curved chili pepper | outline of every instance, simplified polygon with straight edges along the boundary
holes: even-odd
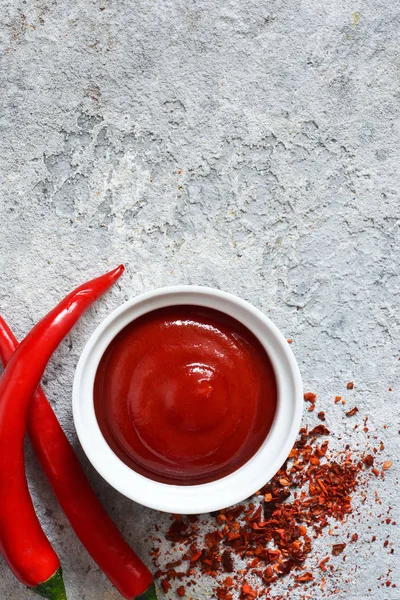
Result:
[[[38,323],[31,330],[12,356],[0,379],[0,544],[1,550],[10,568],[19,580],[39,594],[53,600],[62,600],[66,598],[59,560],[43,531],[35,512],[28,488],[25,474],[23,445],[30,404],[51,355],[85,310],[119,278],[125,268],[121,265],[112,271],[77,288],[63,300]]]
[[[55,495],[76,534],[94,560],[118,590],[124,598],[131,600],[138,597],[143,600],[153,600],[157,598],[151,574],[125,540],[97,497],[86,476],[72,447],[62,429],[53,410],[40,386],[33,398],[28,419],[28,432],[35,453],[49,481]],[[18,341],[0,315],[0,359],[5,366],[18,346]]]

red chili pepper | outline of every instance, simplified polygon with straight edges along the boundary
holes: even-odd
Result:
[[[51,355],[85,310],[119,278],[125,268],[121,265],[112,271],[77,288],[63,300],[37,324],[33,328],[13,354],[0,380],[0,542],[1,550],[10,568],[20,581],[44,597],[55,600],[62,600],[66,598],[59,560],[44,533],[35,512],[29,492],[25,475],[23,445],[30,404]]]
[[[131,599],[139,597],[148,600],[156,599],[152,575],[125,540],[99,501],[86,476],[72,447],[62,429],[42,389],[39,387],[32,401],[28,421],[28,432],[33,448],[40,463],[61,506],[76,534],[94,560],[118,590],[124,598]],[[5,321],[0,316],[0,358],[5,366],[18,346],[18,342]]]

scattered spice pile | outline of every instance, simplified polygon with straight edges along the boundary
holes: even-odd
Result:
[[[220,600],[253,600],[257,598],[269,599],[274,582],[290,575],[290,590],[314,581],[314,574],[305,567],[307,556],[311,553],[314,540],[335,521],[342,522],[352,510],[351,497],[366,469],[377,475],[381,473],[374,467],[375,457],[370,453],[354,457],[348,446],[332,457],[328,450],[330,430],[322,423],[311,429],[303,428],[286,462],[270,482],[266,485],[245,505],[239,505],[213,514],[213,528],[205,535],[199,517],[175,515],[166,535],[176,559],[161,568],[162,558],[160,547],[154,547],[152,551],[154,565],[158,568],[156,576],[165,593],[174,588],[178,597],[197,598],[194,586],[199,575],[208,575],[213,586],[213,598]],[[334,557],[344,552],[347,543],[337,543],[328,547]],[[326,555],[317,565],[322,574],[333,568],[329,566],[330,555]],[[315,394],[307,393],[304,398],[314,406],[316,399]],[[359,536],[354,532],[349,543],[356,543]],[[325,583],[323,575],[318,584],[323,591]],[[319,413],[318,417],[325,421],[325,413]]]

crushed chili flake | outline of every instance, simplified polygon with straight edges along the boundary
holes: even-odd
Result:
[[[247,584],[246,583],[242,585],[241,592],[241,597],[245,600],[252,600],[257,598],[257,594],[256,590],[255,590]]]
[[[295,581],[298,582],[305,582],[312,581],[314,578],[312,574],[313,573],[307,572],[302,575],[295,577]]]
[[[317,396],[315,393],[310,392],[306,392],[305,394],[304,392],[304,400],[309,402],[314,403],[316,402]]]
[[[224,571],[228,573],[229,573],[233,572],[234,568],[233,560],[232,557],[231,553],[227,550],[226,550],[222,553],[221,558],[222,566]]]
[[[369,467],[373,466],[374,462],[374,458],[370,453],[363,458],[363,461],[367,467]]]
[[[356,407],[354,407],[354,408],[347,412],[346,411],[346,416],[349,417],[353,416],[360,410]]]
[[[318,564],[319,568],[323,571],[327,571],[326,563],[331,559],[329,558],[331,557],[327,556]]]
[[[153,563],[158,569],[156,575],[165,593],[174,585],[177,595],[183,597],[185,589],[184,583],[193,586],[200,575],[210,577],[214,588],[212,597],[218,600],[252,600],[258,598],[269,600],[272,587],[283,578],[290,577],[294,586],[325,586],[327,580],[317,580],[317,575],[306,569],[307,560],[313,550],[314,538],[322,535],[324,528],[333,536],[333,522],[342,523],[352,511],[352,495],[359,483],[360,478],[365,479],[372,473],[379,477],[380,471],[374,468],[374,455],[363,453],[353,454],[348,444],[333,452],[329,448],[329,440],[322,437],[331,435],[329,429],[321,423],[310,429],[303,427],[285,463],[272,479],[244,504],[217,511],[201,522],[207,525],[206,532],[199,525],[200,517],[173,515],[171,524],[165,536],[169,543],[164,562],[159,548],[152,550]],[[326,556],[316,564],[326,576],[334,568]],[[336,557],[344,551],[346,543],[332,544],[331,554]],[[303,397],[315,407],[316,394],[308,392]],[[385,461],[382,466],[383,471],[391,467],[392,461]],[[353,544],[359,541],[355,532],[349,539]],[[321,410],[318,418],[326,414]],[[350,413],[355,414],[358,409],[354,409]]]
[[[176,561],[170,562],[166,564],[166,568],[168,569],[172,569],[176,567],[176,566],[180,566],[182,564],[182,560],[178,560]]]
[[[337,556],[342,553],[346,546],[346,544],[344,543],[341,543],[333,545],[332,550],[332,554],[333,556]]]
[[[223,586],[216,588],[216,596],[218,600],[233,600],[233,597],[231,593],[227,591]]]
[[[286,487],[290,485],[290,481],[289,480],[285,478],[281,478],[279,481],[280,485],[283,485],[281,486]]]
[[[330,433],[329,429],[328,429],[323,425],[322,424],[315,427],[310,431],[308,435],[310,436],[329,435]]]
[[[342,399],[342,397],[340,396],[335,396],[335,404],[339,403]]]
[[[350,381],[352,382],[348,382],[346,387],[348,388],[346,389],[352,390],[354,387],[354,382]]]
[[[166,593],[167,593],[169,589],[171,589],[172,586],[171,585],[167,579],[163,579],[161,582],[161,586],[165,594]]]

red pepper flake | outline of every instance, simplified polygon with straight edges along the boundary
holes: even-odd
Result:
[[[232,554],[227,550],[225,550],[222,554],[221,558],[222,562],[223,569],[224,571],[229,573],[233,572],[234,568],[233,560],[232,558]],[[241,539],[239,534],[237,539]]]
[[[309,436],[329,435],[330,433],[329,429],[328,429],[323,425],[322,424],[315,427],[309,432]]]
[[[342,399],[342,397],[340,396],[335,396],[335,404],[338,404]]]
[[[222,587],[220,587],[216,589],[216,593],[218,600],[233,600],[233,598],[232,594]]]
[[[333,545],[332,550],[332,554],[333,556],[337,556],[342,553],[346,546],[346,544],[344,543],[341,543]]]
[[[369,454],[363,458],[363,461],[366,466],[369,467],[373,466],[374,462],[374,457],[370,454]]]
[[[331,559],[329,558],[331,557],[327,556],[319,563],[319,568],[323,571],[327,571],[326,563]]]
[[[289,338],[288,340],[287,338],[287,343],[290,344],[294,343],[293,342],[293,339]]]
[[[180,542],[187,537],[186,530],[188,529],[188,525],[181,520],[179,514],[173,522],[168,531],[166,535],[166,539],[173,542]]]
[[[384,462],[382,466],[383,470],[389,470],[392,465],[393,464],[391,460],[388,460]]]
[[[290,486],[290,482],[289,480],[285,478],[281,478],[280,480],[279,478],[279,482],[283,487],[287,487]]]
[[[198,551],[193,554],[190,560],[193,563],[197,562],[199,560],[203,553],[203,551]]]
[[[325,415],[325,411],[322,411],[318,412],[318,417],[321,421],[325,421],[326,419]]]
[[[356,407],[354,407],[354,408],[347,412],[346,411],[346,416],[349,417],[353,416],[360,410]]]
[[[307,572],[303,574],[303,575],[295,577],[295,581],[298,582],[308,582],[313,580],[314,578],[312,574],[313,573]]]
[[[167,593],[172,586],[171,585],[167,579],[163,579],[161,582],[161,586],[165,594],[166,593]]]
[[[346,387],[347,387],[348,390],[352,390],[354,387],[354,382],[350,381],[352,382],[348,382]]]
[[[166,564],[166,568],[169,569],[173,569],[177,566],[180,566],[182,564],[182,560],[175,560],[177,561],[170,562]]]
[[[314,403],[316,402],[317,396],[315,393],[310,392],[306,392],[305,394],[304,392],[304,400],[309,402]]]
[[[352,543],[354,543],[358,541],[358,537],[359,537],[357,533],[354,533],[351,538],[350,541]]]
[[[247,584],[246,583],[242,586],[241,591],[241,597],[245,600],[253,600],[257,598],[257,592],[251,587]]]

